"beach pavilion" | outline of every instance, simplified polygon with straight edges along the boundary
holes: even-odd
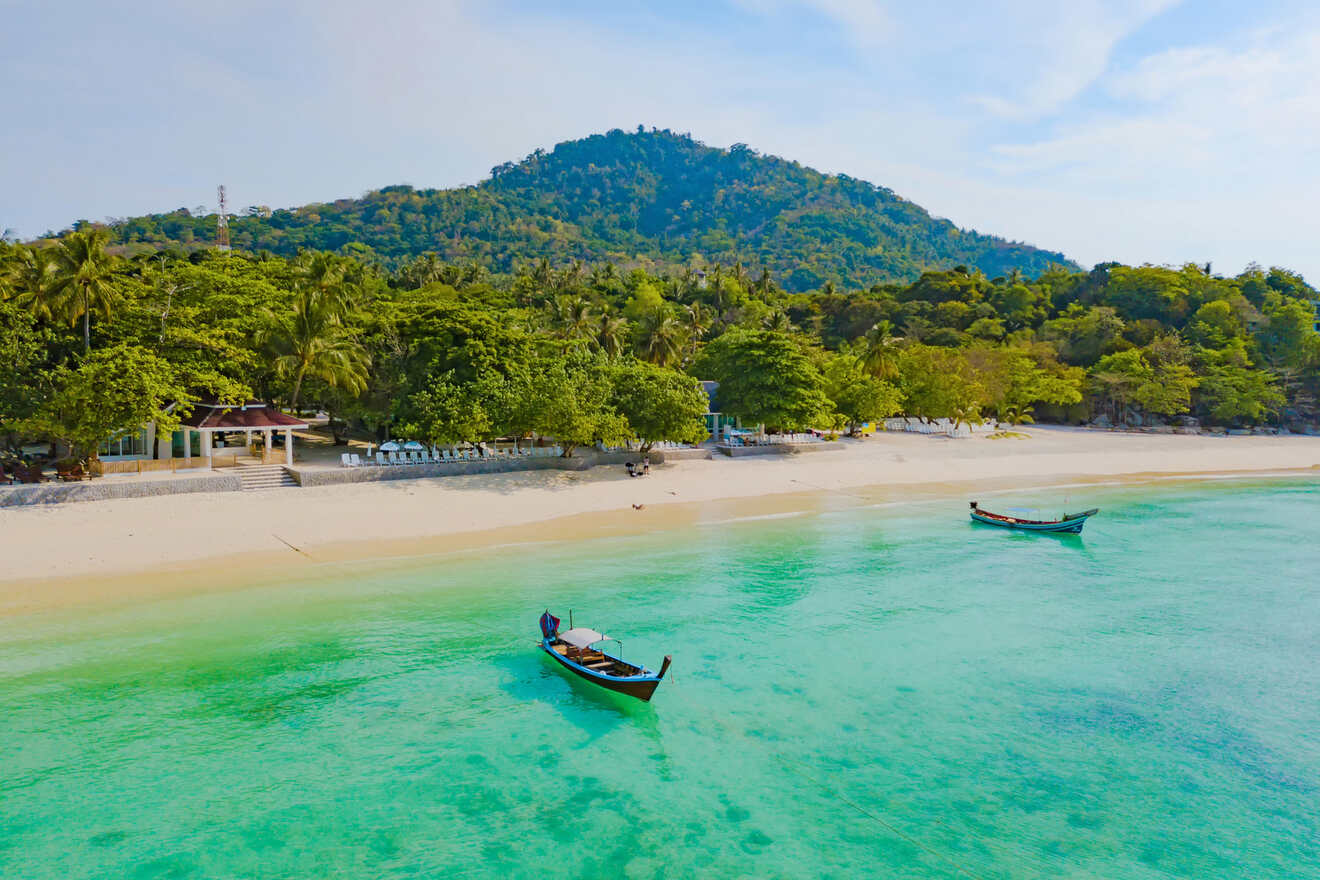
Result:
[[[240,433],[244,435],[244,447],[251,449],[254,435],[261,434],[267,455],[272,448],[273,434],[283,432],[284,457],[286,465],[293,465],[293,429],[308,429],[308,424],[296,417],[282,412],[257,400],[250,400],[242,404],[224,404],[212,398],[201,400],[194,404],[190,415],[183,420],[180,429],[176,432],[173,445],[179,450],[171,457],[181,457],[190,462],[195,445],[208,467],[218,440],[228,445],[224,438]]]

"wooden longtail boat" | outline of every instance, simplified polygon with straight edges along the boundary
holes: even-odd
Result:
[[[970,516],[975,521],[986,524],[1028,531],[1080,534],[1087,519],[1099,513],[1099,507],[1074,514],[1064,513],[1060,520],[1034,520],[993,513],[980,509],[977,501],[972,501]]]
[[[547,610],[540,619],[543,650],[569,671],[588,681],[613,691],[648,701],[660,683],[671,663],[671,656],[664,657],[659,673],[655,673],[644,667],[625,662],[621,657],[606,653],[596,647],[600,642],[614,641],[622,654],[622,643],[593,630],[584,628],[571,628],[564,633],[559,632],[560,620]]]

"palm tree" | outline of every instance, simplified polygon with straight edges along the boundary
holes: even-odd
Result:
[[[1034,423],[1033,414],[1033,407],[1029,405],[1010,404],[1003,407],[1000,413],[1000,419],[1007,423],[1010,429],[1020,424],[1030,424]]]
[[[626,318],[605,312],[601,314],[600,322],[596,338],[596,342],[607,356],[613,358],[621,355],[626,345],[629,331],[628,322]]]
[[[58,277],[59,269],[52,249],[25,247],[18,251],[18,257],[10,271],[9,284],[16,304],[32,313],[37,319],[49,321],[63,315],[64,305]]]
[[[57,280],[59,304],[71,323],[82,317],[85,353],[90,351],[90,320],[93,310],[103,319],[108,320],[122,297],[112,281],[115,259],[104,251],[110,237],[108,231],[102,228],[92,228],[71,233],[61,240],[55,254],[58,271]]]
[[[953,430],[955,434],[962,424],[975,425],[981,425],[985,420],[980,416],[978,408],[974,406],[968,407],[955,407],[950,414],[953,421]]]
[[[669,366],[678,362],[681,358],[687,335],[683,326],[668,310],[660,309],[645,317],[640,324],[637,339],[637,353],[647,361],[662,366]]]
[[[864,349],[859,361],[862,368],[877,379],[890,380],[898,378],[899,339],[893,335],[893,325],[888,321],[881,321],[872,326],[864,338]]]
[[[350,310],[355,301],[360,279],[351,273],[348,261],[329,253],[319,252],[300,256],[295,262],[296,283],[299,288],[310,292],[326,307],[341,317]]]
[[[341,315],[332,297],[320,295],[313,290],[303,289],[295,300],[290,314],[280,314],[266,310],[266,323],[257,340],[274,355],[274,367],[281,377],[293,377],[294,383],[289,405],[296,412],[304,382],[308,377],[319,379],[331,387],[358,395],[366,388],[366,377],[370,359],[365,350],[347,334],[341,323]]]
[[[559,335],[566,339],[592,339],[595,335],[595,318],[590,301],[582,296],[562,296],[552,302],[553,317],[559,328]]]
[[[785,332],[791,331],[794,327],[788,315],[782,310],[777,310],[763,317],[762,322],[763,329],[774,331]]]
[[[711,328],[713,320],[709,310],[700,303],[694,303],[683,307],[682,314],[683,323],[694,342],[699,342]]]

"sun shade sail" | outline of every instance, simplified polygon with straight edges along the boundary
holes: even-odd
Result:
[[[606,639],[608,637],[603,634],[587,628],[576,628],[560,634],[559,639],[569,645],[579,648],[586,648],[595,643]]]

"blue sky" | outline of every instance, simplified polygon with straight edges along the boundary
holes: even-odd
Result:
[[[216,183],[227,183],[231,204],[285,206],[349,196],[394,183],[441,187],[477,182],[495,165],[565,139],[641,124],[685,131],[714,146],[745,142],[754,148],[885,185],[961,225],[1060,250],[1081,262],[1213,262],[1218,272],[1238,272],[1248,261],[1287,266],[1320,280],[1320,13],[1298,1],[1089,0],[914,4],[887,0],[729,0],[522,2],[440,0],[194,3],[105,1],[46,4],[0,0],[0,64],[9,112],[0,133],[0,224],[28,237],[74,221],[214,204]]]

